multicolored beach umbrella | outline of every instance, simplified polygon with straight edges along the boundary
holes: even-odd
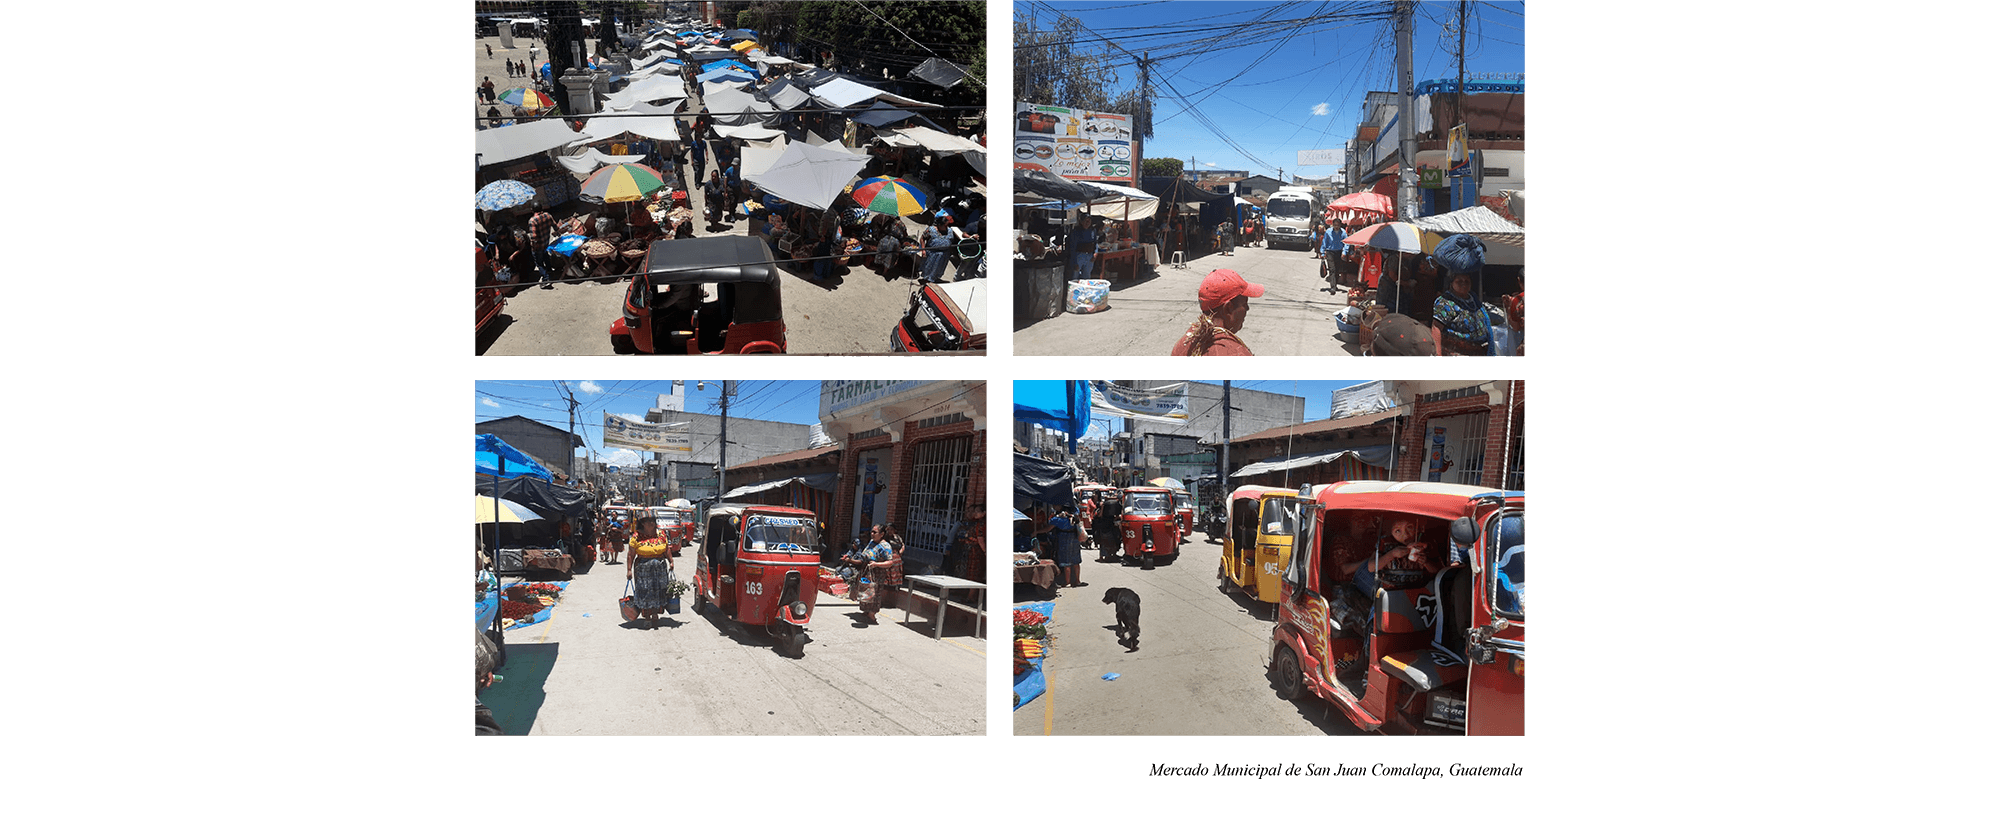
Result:
[[[580,195],[592,201],[609,203],[639,200],[665,186],[659,173],[651,168],[640,164],[616,164],[607,166],[592,174],[581,186]]]
[[[857,204],[870,211],[893,216],[903,216],[921,213],[927,209],[927,197],[904,179],[875,177],[861,181],[852,189],[852,197]]]
[[[499,102],[513,106],[521,107],[531,111],[538,112],[554,106],[554,101],[548,96],[537,90],[526,87],[514,87],[506,90],[498,95]]]

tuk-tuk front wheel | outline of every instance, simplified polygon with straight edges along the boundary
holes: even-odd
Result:
[[[693,598],[692,605],[693,612],[698,615],[704,613],[707,603],[703,594],[697,590]]]
[[[1288,646],[1278,645],[1272,668],[1274,686],[1279,696],[1285,700],[1297,700],[1303,692],[1303,673],[1297,656]]]
[[[806,637],[805,631],[800,627],[787,624],[783,624],[783,630],[777,634],[779,654],[794,658],[803,658]]]

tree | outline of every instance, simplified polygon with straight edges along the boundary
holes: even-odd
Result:
[[[1182,175],[1184,171],[1184,164],[1181,159],[1173,158],[1147,158],[1142,161],[1142,175],[1157,177],[1177,177]]]
[[[1132,56],[1109,45],[1091,48],[1087,45],[1100,42],[1075,18],[1058,13],[1051,29],[1041,30],[1038,18],[1016,16],[1014,32],[1016,101],[1126,114],[1132,116],[1135,135],[1152,138],[1152,103],[1154,96],[1150,83],[1115,93],[1121,77],[1115,64]]]

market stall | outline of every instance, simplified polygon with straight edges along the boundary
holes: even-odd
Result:
[[[1050,644],[1048,625],[1053,621],[1054,601],[1015,604],[1013,617],[1014,627],[1014,656],[1013,667],[1014,709],[1019,708],[1047,692],[1047,682],[1043,664]]]

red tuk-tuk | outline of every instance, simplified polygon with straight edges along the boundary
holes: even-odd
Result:
[[[693,532],[691,517],[686,509],[670,506],[656,506],[651,509],[661,532],[669,541],[678,546],[685,545],[692,541]]]
[[[912,294],[910,307],[891,334],[890,347],[893,352],[956,351],[983,351],[986,344],[986,310],[987,280],[982,277],[945,284],[924,283]]]
[[[779,272],[764,241],[748,237],[726,236],[656,241],[650,247],[639,271],[633,275],[624,299],[622,316],[611,324],[609,332],[615,352],[657,354],[732,354],[783,353],[786,349]],[[715,285],[716,299],[705,300],[706,284]]]
[[[1137,486],[1124,489],[1120,521],[1125,561],[1137,560],[1145,567],[1151,568],[1157,559],[1173,559],[1178,552],[1179,529],[1172,505],[1173,494],[1169,488],[1153,486]]]
[[[1281,577],[1278,625],[1274,626],[1270,670],[1279,695],[1290,700],[1308,691],[1332,704],[1362,730],[1457,735],[1524,735],[1525,589],[1524,493],[1448,483],[1357,481],[1299,488],[1305,501],[1292,558]],[[1375,586],[1372,597],[1348,579]]]
[[[747,627],[760,626],[777,641],[779,653],[802,658],[807,624],[816,601],[820,552],[815,513],[795,507],[725,504],[709,510],[706,531],[696,557],[693,609],[699,614],[710,604]]]
[[[1191,536],[1194,523],[1194,507],[1193,498],[1190,492],[1184,489],[1174,489],[1172,493],[1174,511],[1180,539],[1185,540]]]

